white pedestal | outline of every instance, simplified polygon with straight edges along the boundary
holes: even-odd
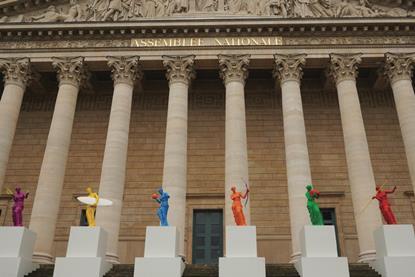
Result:
[[[37,269],[38,265],[33,264],[32,261],[33,250],[36,238],[36,234],[24,227],[0,227],[0,272],[2,277],[22,277]]]
[[[144,257],[135,259],[134,273],[134,277],[144,277],[148,276],[155,277],[181,277],[185,269],[185,265],[181,257],[178,256],[178,243],[179,235],[176,227],[159,226],[155,227],[147,227],[146,234]]]
[[[265,277],[266,272],[265,267],[265,258],[261,258],[257,257],[256,226],[226,226],[226,257],[219,259],[219,277]]]
[[[384,277],[411,277],[415,276],[415,239],[414,230],[412,225],[384,225],[377,229],[374,234],[376,249],[376,261],[370,265],[380,274]]]
[[[295,268],[302,277],[330,277],[334,276],[339,277],[350,277],[347,258],[342,257],[338,257],[337,250],[337,246],[334,226],[305,226],[300,235],[302,256],[295,264]]]
[[[56,258],[53,277],[71,277],[75,276],[82,277],[102,277],[111,269],[112,265],[105,260],[105,255],[107,239],[106,232],[100,227],[71,227],[70,235],[68,244],[66,257]]]

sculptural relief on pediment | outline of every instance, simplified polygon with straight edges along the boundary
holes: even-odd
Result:
[[[266,16],[278,18],[336,18],[359,17],[402,17],[415,16],[415,11],[406,9],[405,6],[381,4],[385,1],[365,0],[71,0],[66,4],[51,5],[45,9],[30,11],[24,14],[16,14],[0,18],[0,22],[73,22],[96,21],[131,21],[149,18],[159,18],[185,16],[190,16],[194,17],[199,15],[208,16]]]

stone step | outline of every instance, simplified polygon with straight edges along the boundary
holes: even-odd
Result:
[[[52,277],[53,275],[54,265],[52,264],[50,265],[40,265],[40,268],[33,272],[26,276],[31,277]]]
[[[218,277],[218,265],[187,265],[183,277]],[[267,277],[300,277],[292,264],[268,264],[266,267],[266,273]],[[349,267],[351,277],[381,277],[366,264],[350,264]],[[104,277],[133,277],[134,271],[134,265],[114,265],[110,272],[109,271]],[[53,273],[54,265],[41,265],[41,267],[36,271],[28,275],[28,277],[52,277]]]

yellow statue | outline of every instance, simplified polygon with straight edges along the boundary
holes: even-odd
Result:
[[[87,204],[86,215],[86,216],[89,228],[90,227],[96,226],[95,219],[95,212],[99,201],[99,197],[97,193],[93,192],[91,188],[89,186],[86,190],[88,193],[88,197],[93,198],[96,200],[94,204],[88,205]]]

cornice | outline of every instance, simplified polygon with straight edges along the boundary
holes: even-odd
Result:
[[[302,36],[385,36],[389,35],[398,36],[407,36],[415,34],[415,18],[404,18],[328,19],[311,18],[307,19],[278,19],[266,17],[217,17],[213,18],[182,18],[150,19],[132,22],[95,22],[69,23],[16,23],[0,24],[0,41],[34,40],[44,40],[60,38],[90,38],[123,37],[150,37],[183,36],[191,35],[196,37],[201,36],[254,35]]]

